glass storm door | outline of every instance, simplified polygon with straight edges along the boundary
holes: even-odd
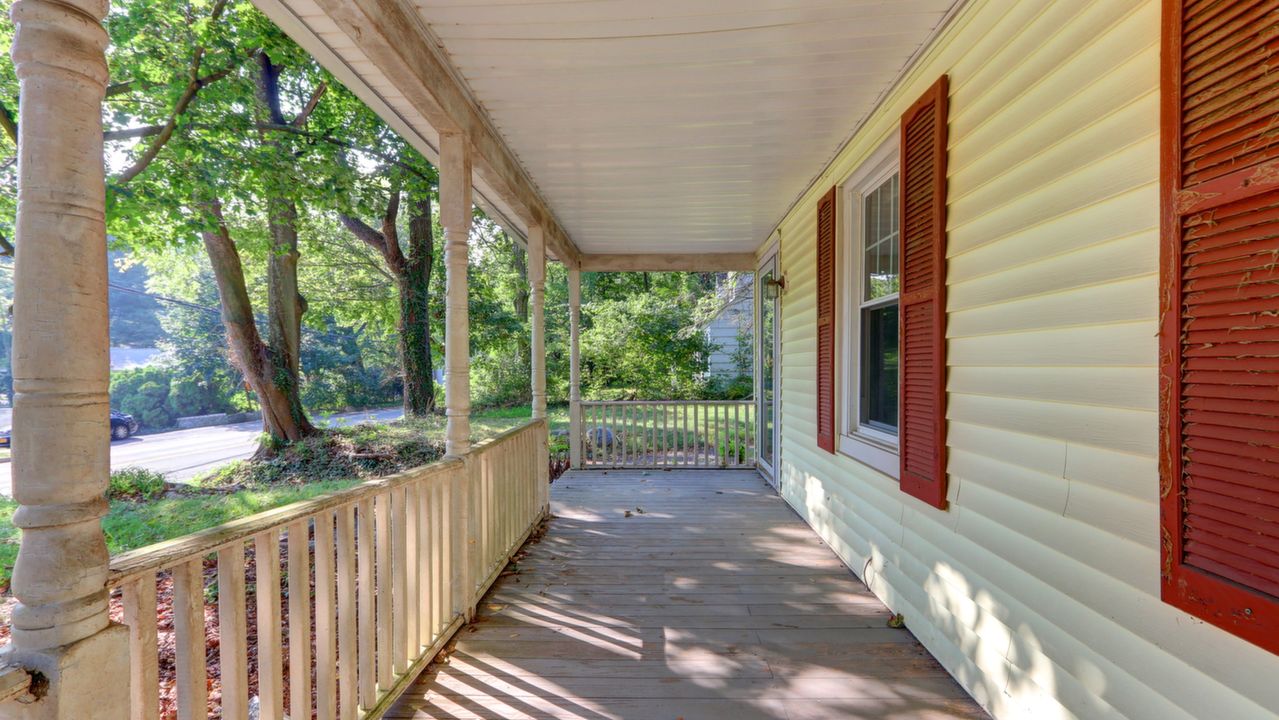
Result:
[[[778,306],[776,278],[777,274],[776,259],[774,255],[757,270],[755,294],[758,317],[757,365],[758,369],[757,416],[757,443],[759,463],[770,477],[775,477],[774,471],[778,437],[776,412],[778,335],[777,330]]]

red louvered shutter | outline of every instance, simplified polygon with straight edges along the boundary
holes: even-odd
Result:
[[[818,447],[831,453],[835,453],[835,318],[836,296],[836,191],[834,187],[817,202],[817,240],[816,245],[817,267],[817,365],[816,371],[817,441]]]
[[[943,75],[901,118],[900,218],[901,240],[900,351],[902,372],[899,441],[901,490],[940,509],[946,507],[947,476],[946,472],[945,375],[946,167],[947,145],[948,76]]]
[[[1161,222],[1160,449],[1163,600],[1270,650],[1279,652],[1279,267],[1279,124],[1275,123],[1279,93],[1279,1],[1165,0],[1161,124]]]

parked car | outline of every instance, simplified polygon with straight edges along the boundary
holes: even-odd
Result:
[[[110,416],[111,439],[116,440],[126,439],[137,432],[140,428],[140,424],[132,415],[112,410]],[[0,430],[0,449],[6,449],[11,447],[11,429]]]
[[[132,415],[112,410],[110,416],[111,436],[113,440],[119,440],[126,439],[139,430],[140,424]]]

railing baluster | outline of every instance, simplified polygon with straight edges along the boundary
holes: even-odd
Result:
[[[441,502],[437,507],[437,516],[440,520],[442,529],[441,560],[442,596],[444,609],[440,627],[445,627],[462,608],[458,600],[460,592],[457,585],[462,575],[459,566],[455,540],[454,520],[459,511],[459,504],[456,495],[457,477],[465,473],[464,469],[456,469],[445,478],[441,488]]]
[[[742,404],[733,404],[733,465],[738,466],[746,460],[746,447],[742,443],[742,419],[741,414],[742,408]]]
[[[612,467],[617,465],[617,459],[618,443],[620,439],[619,432],[616,421],[618,413],[618,406],[614,405],[609,405],[605,407],[607,417],[604,422],[609,434],[609,442],[606,453],[606,465]]]
[[[159,716],[159,701],[156,572],[147,572],[122,586],[123,621],[129,628],[130,640],[129,644],[131,709],[130,717],[140,720],[157,720]],[[174,615],[175,624],[179,619]]]
[[[643,464],[647,466],[654,465],[655,457],[655,452],[654,448],[655,440],[655,433],[652,426],[655,425],[655,417],[653,405],[646,404],[642,412],[643,424],[644,449],[643,456]]]
[[[247,641],[244,545],[237,542],[219,550],[217,567],[218,585],[218,605],[220,664],[222,718],[229,720],[247,720],[248,712]]]
[[[702,459],[703,439],[700,434],[701,420],[701,416],[705,414],[703,409],[697,404],[693,402],[693,450],[694,466],[700,467],[702,463]]]
[[[659,402],[657,406],[661,410],[660,431],[661,435],[658,444],[660,451],[657,464],[660,467],[665,466],[667,459],[667,415],[668,408],[667,404],[663,402]]]
[[[624,405],[623,417],[623,421],[626,425],[623,448],[622,465],[626,466],[628,462],[634,463],[635,450],[632,441],[632,437],[637,434],[635,417],[637,408],[635,405]]]
[[[173,617],[175,633],[175,660],[177,707],[178,720],[199,720],[208,717],[208,702],[203,584],[203,563],[201,558],[195,558],[173,568]]]
[[[357,598],[357,551],[355,525],[356,521],[356,504],[348,504],[338,509],[336,516],[336,566],[338,621],[338,644],[339,712],[341,720],[355,720],[358,712],[358,696],[360,657],[361,651],[358,640],[359,611],[361,604]]]
[[[358,644],[358,671],[359,701],[361,706],[367,708],[372,706],[376,700],[376,677],[374,595],[373,503],[370,498],[359,501],[356,522],[357,563]]]
[[[710,403],[705,406],[704,426],[705,430],[706,462],[707,467],[718,467],[718,458],[717,433],[719,407],[718,403]]]
[[[379,692],[389,687],[392,677],[392,664],[391,641],[394,631],[394,617],[392,610],[390,511],[390,493],[375,496],[373,513],[375,538],[374,545],[376,553],[375,568],[375,612],[376,633],[375,637],[376,671],[376,682]]]
[[[288,594],[289,659],[290,718],[305,718],[311,715],[311,670],[312,666],[311,637],[310,577],[311,573],[310,552],[309,521],[305,519],[289,525],[287,530]]]
[[[431,552],[435,550],[435,542],[431,536],[431,481],[414,482],[413,500],[417,505],[417,540],[414,544],[417,548],[417,647],[422,648],[431,645],[431,637],[435,632],[435,627],[431,623],[431,616],[434,612],[435,590],[431,583]]]
[[[431,583],[432,594],[430,614],[431,618],[429,638],[433,641],[442,629],[443,618],[447,617],[450,611],[446,610],[449,597],[447,587],[448,576],[444,573],[446,560],[442,550],[447,547],[447,540],[443,531],[444,517],[443,507],[447,484],[447,477],[443,483],[437,478],[430,485],[429,519],[431,571]]]
[[[323,511],[314,520],[315,605],[316,720],[337,720],[337,663],[337,623],[335,612],[334,518],[332,511]]]
[[[396,675],[407,671],[409,660],[409,628],[413,625],[408,604],[408,567],[413,564],[408,559],[407,529],[408,509],[405,488],[398,488],[390,493],[391,525],[390,565],[392,597],[391,613],[396,622],[391,640],[392,668]]]
[[[255,581],[255,591],[257,615],[257,649],[260,707],[260,719],[265,720],[280,720],[283,716],[283,664],[280,610],[280,560],[279,556],[280,534],[279,529],[271,529],[254,537]],[[292,644],[292,614],[290,613],[290,641]]]

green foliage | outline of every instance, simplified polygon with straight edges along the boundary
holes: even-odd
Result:
[[[294,502],[305,500],[353,486],[358,480],[345,480],[296,485],[286,485],[252,488],[237,492],[167,498],[145,503],[117,501],[111,503],[109,514],[103,518],[103,529],[106,535],[109,550],[113,555],[209,528],[233,520]],[[6,529],[12,529],[4,516],[4,506],[0,503],[0,542]],[[8,546],[0,543],[0,565],[5,563],[4,553]]]
[[[719,457],[725,462],[732,464],[742,464],[745,460],[751,443],[748,435],[742,434],[729,434],[721,438],[718,442],[717,448]]]
[[[12,517],[18,506],[17,502],[11,498],[0,496],[0,595],[8,595],[12,572],[15,563],[21,536],[21,532],[12,524]]]
[[[383,424],[367,423],[333,429],[277,449],[273,457],[232,463],[201,479],[200,484],[207,487],[238,485],[250,487],[283,483],[295,484],[377,477],[437,461],[444,453],[440,420],[428,419]]]
[[[705,394],[707,399],[740,400],[750,399],[753,395],[754,389],[753,378],[749,375],[738,375],[731,378],[717,377],[713,378],[708,382]]]
[[[170,427],[175,417],[169,405],[169,391],[172,379],[168,370],[161,367],[145,367],[113,372],[110,385],[111,405],[121,411],[132,415],[146,428],[152,430]]]
[[[137,502],[152,500],[161,496],[165,489],[165,479],[163,474],[140,467],[128,467],[111,472],[108,486],[107,497],[111,500],[127,500]]]
[[[619,299],[601,299],[585,305],[582,313],[590,318],[590,325],[582,334],[583,375],[587,390],[597,399],[684,399],[697,397],[702,394],[709,350],[704,334],[693,329],[691,306],[683,304],[674,304],[653,294],[639,294]]]
[[[308,408],[327,410],[354,409],[394,403],[400,398],[400,386],[392,368],[367,367],[360,337],[330,324],[327,331],[304,332],[301,361],[304,371],[301,397]]]
[[[228,398],[225,387],[208,382],[206,378],[194,373],[180,374],[184,369],[168,365],[159,365],[113,372],[110,388],[111,403],[114,408],[134,416],[146,429],[154,431],[172,427],[177,417],[233,411],[234,407]]]

